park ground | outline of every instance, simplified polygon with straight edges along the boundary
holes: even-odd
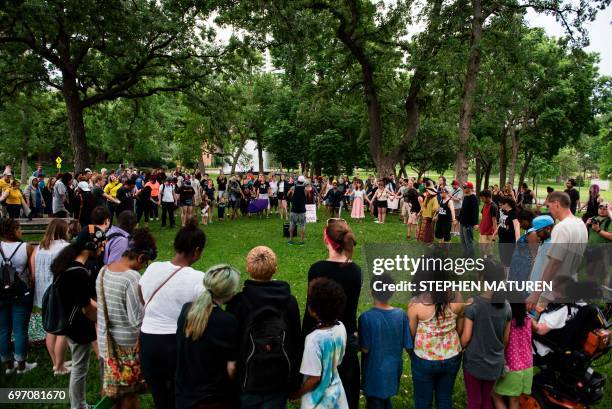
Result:
[[[197,262],[194,267],[203,271],[216,264],[228,263],[241,270],[243,279],[247,278],[245,271],[245,259],[248,251],[258,245],[266,245],[272,248],[278,257],[278,272],[274,278],[289,282],[303,313],[305,304],[307,284],[307,271],[313,262],[327,257],[322,238],[326,216],[323,211],[319,211],[319,223],[307,225],[306,242],[304,246],[290,246],[282,235],[282,223],[275,214],[269,218],[243,217],[237,221],[227,222],[216,222],[203,228],[207,235],[207,243],[202,259]],[[375,224],[368,214],[366,220],[361,223],[349,222],[357,238],[357,245],[353,260],[365,268],[363,250],[364,244],[382,243],[399,243],[406,242],[406,231],[396,215],[392,215],[384,225]],[[30,360],[38,361],[38,367],[31,372],[22,376],[13,375],[9,377],[0,372],[0,386],[5,387],[68,387],[68,376],[54,377],[51,370],[51,365],[44,346],[32,348]],[[160,260],[167,260],[172,257],[173,239],[177,229],[161,229],[159,220],[149,225],[156,238]],[[399,395],[394,400],[394,407],[409,408],[413,407],[410,361],[405,353],[405,363]],[[96,359],[92,356],[87,386],[88,392],[88,403],[93,403],[97,401],[100,388]],[[457,380],[454,395],[454,401],[458,409],[465,408],[465,392],[461,373]],[[612,365],[604,358],[600,361],[602,366],[596,369],[612,376]],[[598,407],[605,408],[612,408],[612,393],[608,393]],[[147,394],[141,398],[143,408],[153,408],[151,396]],[[361,313],[369,308],[368,302],[362,293],[359,309]],[[18,405],[21,409],[42,407],[39,405]],[[396,307],[406,308],[405,304]],[[612,386],[608,385],[609,392]]]

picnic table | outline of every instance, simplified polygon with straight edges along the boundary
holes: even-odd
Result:
[[[25,218],[21,218],[16,220],[19,221],[21,228],[23,234],[43,234],[46,230],[51,221],[55,218],[33,218],[32,220]],[[59,220],[63,220],[69,223],[74,219],[70,218],[63,218]]]

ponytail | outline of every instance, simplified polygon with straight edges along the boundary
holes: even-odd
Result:
[[[203,283],[205,289],[192,304],[188,310],[184,329],[186,337],[194,341],[200,339],[206,328],[214,306],[214,299],[221,300],[228,300],[235,295],[238,290],[240,282],[240,273],[234,268],[225,264],[211,267],[204,275]]]

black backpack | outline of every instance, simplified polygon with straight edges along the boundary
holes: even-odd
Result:
[[[22,241],[7,259],[0,245],[0,253],[2,260],[0,263],[0,300],[14,299],[27,294],[31,286],[31,281],[28,272],[27,264],[21,273],[12,265],[12,259],[23,244]]]
[[[242,363],[240,380],[242,390],[247,393],[267,393],[287,390],[291,379],[291,341],[284,312],[274,306],[268,305],[254,310],[247,297],[243,296],[243,301],[250,311],[245,322],[240,350]]]
[[[78,310],[78,306],[74,305],[70,310],[66,309],[61,297],[58,283],[61,276],[54,280],[52,284],[48,287],[43,296],[42,303],[42,324],[45,332],[55,335],[65,335],[67,331],[70,327]],[[71,267],[65,271],[67,271],[81,268],[79,267]]]

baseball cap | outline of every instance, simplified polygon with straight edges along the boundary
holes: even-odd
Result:
[[[77,187],[81,190],[85,192],[89,192],[91,190],[88,183],[84,181],[82,181],[78,183]]]
[[[86,173],[91,173],[92,172],[90,168],[85,168],[84,171]]]
[[[537,231],[550,226],[554,225],[554,221],[552,217],[548,215],[541,215],[543,216],[538,216],[533,219],[531,228],[527,230],[527,233],[529,233]]]
[[[468,181],[469,182],[466,182],[463,186],[464,190],[465,188],[470,189],[474,189],[474,187],[473,183]]]
[[[305,181],[305,177],[303,175],[299,175],[298,178],[298,183],[304,183]]]
[[[459,181],[457,180],[453,180],[451,184],[453,186],[457,186],[459,185]]]

